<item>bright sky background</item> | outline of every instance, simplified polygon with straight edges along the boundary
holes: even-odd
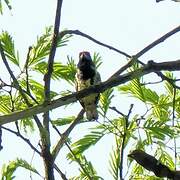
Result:
[[[180,3],[176,3],[168,0],[156,4],[155,0],[64,0],[61,19],[61,29],[77,29],[92,36],[98,40],[113,46],[131,55],[136,53],[150,43],[180,24]],[[3,16],[0,16],[0,30],[7,30],[14,38],[16,47],[20,53],[21,62],[25,60],[27,52],[29,46],[35,43],[37,36],[40,36],[46,26],[53,25],[56,6],[56,0],[34,0],[28,1],[12,0],[12,5],[13,9],[11,12],[5,9]],[[62,48],[57,51],[56,59],[65,62],[67,55],[71,56],[77,60],[79,52],[83,50],[87,50],[91,52],[99,52],[102,57],[104,63],[99,70],[104,81],[114,72],[126,62],[126,58],[110,50],[95,44],[85,38],[74,36],[67,47]],[[180,52],[180,33],[175,35],[141,57],[140,60],[146,62],[151,59],[157,62],[168,60],[175,60],[179,58]],[[22,141],[8,133],[3,133],[3,144],[4,148],[0,153],[0,166],[4,163],[17,157],[21,157],[30,162],[33,153]],[[100,176],[104,177],[105,180],[109,180],[110,178],[106,162],[112,146],[109,140],[105,139],[99,144],[88,153],[89,161],[92,157],[95,166]],[[61,167],[66,166],[62,170],[68,174],[74,174],[74,164],[70,165],[59,157],[57,163]],[[130,103],[126,98],[118,101],[122,111],[126,113]],[[33,163],[41,173],[42,165],[38,156],[34,156]],[[18,169],[16,175],[18,180],[24,179],[25,176],[29,177],[29,173],[24,174],[24,170]],[[85,133],[83,129],[81,134],[73,134],[74,138],[77,138]],[[75,114],[80,110],[80,106],[75,106],[78,108],[74,110]],[[4,71],[1,71],[0,76],[5,79]],[[39,176],[34,176],[32,180],[39,180]],[[55,87],[61,89],[61,82]],[[56,142],[57,138],[54,134],[53,142]],[[60,109],[55,110],[56,114],[60,112]],[[35,140],[35,135],[31,138]]]

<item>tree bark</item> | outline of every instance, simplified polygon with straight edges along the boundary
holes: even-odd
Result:
[[[54,175],[54,161],[52,157],[52,153],[51,155],[49,148],[50,147],[44,146],[42,148],[42,156],[44,163],[45,176],[45,180],[55,180]]]

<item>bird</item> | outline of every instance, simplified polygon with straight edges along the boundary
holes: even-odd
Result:
[[[77,65],[77,71],[75,77],[76,91],[80,91],[89,87],[97,84],[101,82],[101,78],[99,72],[98,72],[89,52],[87,51],[83,51],[79,53],[79,61]],[[79,100],[80,103],[84,109],[86,113],[86,116],[89,121],[97,120],[98,119],[98,115],[97,106],[100,96],[100,94],[99,93],[95,93],[87,96],[80,99]]]
[[[179,176],[180,175],[178,171],[174,171],[170,169],[170,168],[163,164],[153,156],[148,154],[145,152],[141,150],[135,150],[129,154],[128,157],[133,158],[131,159],[137,160],[135,161],[146,169],[150,171],[154,172],[154,174],[158,177],[166,177],[171,179],[178,180]]]

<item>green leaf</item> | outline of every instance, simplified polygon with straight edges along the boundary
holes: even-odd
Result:
[[[105,130],[98,130],[100,131],[95,130],[97,131],[92,131],[88,134],[86,135],[81,139],[72,144],[71,149],[72,147],[72,150],[75,155],[83,153],[83,152],[93,145],[95,145],[105,134]],[[68,159],[74,158],[70,155],[72,154],[69,154],[67,155]]]
[[[18,159],[18,157],[16,160],[8,162],[10,163],[6,165],[6,164],[3,165],[2,170],[2,175],[1,180],[11,180],[15,178],[15,176],[13,176],[13,175],[17,168],[21,167],[28,170],[33,172],[39,175],[40,175],[37,170],[33,167],[26,161],[22,159]]]
[[[76,117],[75,116],[72,116],[64,118],[59,118],[56,120],[52,120],[52,124],[57,126],[61,126],[69,124],[73,122]]]
[[[10,4],[10,1],[8,0],[4,0],[4,1],[7,6],[10,11],[12,8]],[[0,1],[0,13],[3,14],[3,5],[1,0]]]
[[[12,38],[7,31],[5,31],[0,35],[0,39],[2,46],[2,47],[7,58],[16,65],[19,66],[19,55],[18,51],[15,50],[15,47],[14,42]]]
[[[102,59],[100,55],[100,54],[95,52],[93,55],[93,58],[92,59],[96,67],[96,69],[98,69],[102,63]]]
[[[100,95],[100,105],[101,109],[103,112],[103,116],[105,117],[111,103],[112,99],[114,96],[113,92],[113,88],[109,89],[104,92]]]
[[[37,36],[37,41],[35,45],[33,45],[29,55],[29,59],[28,66],[32,66],[38,63],[48,57],[48,56],[50,52],[52,40],[53,31],[53,27],[52,26],[45,28],[45,32],[42,36],[38,37]],[[62,37],[64,38],[58,38],[57,47],[60,47],[65,46],[71,36],[72,35],[66,35]]]
[[[122,160],[120,156],[120,145],[121,139],[117,138],[116,139],[116,144],[111,153],[110,156],[109,165],[110,163],[110,172],[112,175],[114,179],[114,180],[118,180],[119,178],[119,168],[121,160]]]
[[[161,163],[165,165],[171,169],[172,170],[176,169],[175,168],[174,161],[173,163],[173,158],[167,153],[165,149],[160,146],[159,149],[158,147],[156,151],[157,157]]]
[[[7,95],[0,95],[0,112],[3,114],[7,114],[13,112],[10,110],[12,110],[10,97]]]
[[[170,113],[169,109],[172,103],[170,101],[169,97],[165,95],[160,95],[157,103],[152,106],[153,110],[152,108],[152,112],[151,116],[154,118],[157,118],[158,120],[165,121],[163,122],[169,121]]]
[[[49,55],[51,45],[52,35],[52,27],[48,27],[45,29],[45,33],[42,36],[38,37],[37,36],[37,41],[35,45],[33,46],[32,47],[32,48],[29,55],[29,59],[28,66],[31,66],[44,59],[45,59],[46,56]]]
[[[90,178],[88,177],[91,177],[91,179],[96,180],[103,180],[103,178],[101,178],[101,177],[97,175],[97,171],[94,168],[91,162],[87,160],[85,156],[81,154],[79,154],[78,157],[75,157],[79,159],[75,161],[78,162],[80,165],[81,163],[80,174],[80,175],[69,179],[72,180],[87,180],[85,179],[89,180]]]
[[[53,66],[53,70],[52,77],[53,79],[58,80],[63,79],[70,83],[72,85],[74,81],[76,72],[76,67],[74,61],[75,60],[73,60],[68,57],[69,58],[67,63],[68,64],[64,65],[63,64],[59,62],[55,62]],[[33,69],[40,73],[45,74],[47,69],[47,63],[43,61],[44,62],[41,62],[35,65]]]
[[[173,96],[174,90],[174,88],[171,83],[170,83],[166,81],[165,82],[164,81],[165,87],[167,91],[168,95]],[[175,80],[175,79],[172,72],[167,72],[166,71],[165,76],[173,80]]]
[[[31,91],[32,96],[34,96],[37,102],[43,102],[44,100],[44,86],[40,83],[32,79],[29,79],[28,83],[30,91]],[[26,88],[27,84],[26,80],[22,80],[20,84],[21,84],[22,87]],[[52,91],[50,92],[51,98],[52,98],[58,95],[56,92]]]
[[[151,119],[152,120],[147,120],[144,124],[144,128],[146,132],[147,130],[150,134],[152,138],[153,137],[161,140],[165,140],[166,135],[167,136],[171,138],[175,137],[174,136],[174,130],[167,125],[163,123],[165,122],[161,121],[154,121]]]
[[[135,79],[133,80],[129,83],[129,84],[118,87],[118,90],[124,93],[128,93],[129,94],[133,97],[137,98],[142,101],[145,102],[153,103],[153,104],[158,102],[159,97],[157,93],[156,92],[151,90],[151,89],[144,87],[146,86],[141,85],[140,81],[139,79]]]
[[[20,120],[20,125],[21,129],[23,129],[25,133],[29,133],[28,132],[29,129],[31,133],[32,132],[35,130],[34,125],[34,120],[33,122],[32,118],[28,118]]]

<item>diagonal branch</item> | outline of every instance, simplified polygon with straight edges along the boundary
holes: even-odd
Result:
[[[32,106],[29,102],[23,90],[19,84],[10,67],[7,60],[5,55],[4,52],[1,42],[0,40],[0,52],[3,62],[5,65],[12,79],[13,79],[14,85],[19,91],[21,95],[28,107],[32,107]],[[41,133],[42,125],[40,121],[36,115],[34,113],[33,115],[34,119]]]
[[[13,134],[14,134],[20,138],[32,148],[32,150],[34,150],[37,154],[41,156],[40,150],[39,152],[35,146],[34,148],[34,145],[30,142],[31,141],[20,134],[21,133],[12,130],[3,126],[1,128]],[[65,177],[65,173],[64,175],[61,170],[60,170],[56,164],[54,164],[54,167],[58,173],[59,173],[63,180],[67,180],[66,175]]]
[[[120,76],[114,77],[104,82],[100,83],[96,85],[80,91],[60,98],[52,101],[48,104],[41,104],[22,111],[16,112],[6,115],[0,116],[0,125],[16,121],[16,120],[29,117],[30,116],[48,111],[68,104],[76,101],[79,99],[94,93],[101,93],[110,88],[120,85],[129,81],[136,78],[142,77],[142,76],[153,72],[168,71],[176,71],[180,70],[180,60],[176,60],[178,61],[169,61],[160,63],[156,63],[152,61],[149,61],[148,64],[147,64],[140,68],[132,72],[127,73]]]
[[[55,160],[60,150],[64,144],[66,142],[67,138],[73,129],[79,122],[83,117],[84,111],[84,109],[82,109],[79,113],[76,118],[72,123],[62,135],[61,133],[61,137],[60,139],[56,145],[53,151],[52,150],[53,159]],[[56,126],[52,126],[55,128],[56,130]]]
[[[34,146],[30,141],[29,139],[24,137],[24,136],[21,135],[21,132],[20,134],[17,130],[17,132],[8,128],[7,128],[3,126],[1,126],[1,128],[13,134],[14,134],[20,138],[30,146],[32,150],[34,150],[37,154],[41,155],[40,151],[37,151],[39,150],[35,147]]]
[[[118,50],[118,49],[106,44],[101,42],[90,36],[78,30],[65,30],[61,32],[60,31],[59,36],[62,37],[65,35],[69,34],[73,34],[81,36],[86,38],[92,41],[97,44],[107,48],[114,51],[127,57],[127,58],[131,58],[131,55],[128,54],[120,50]]]
[[[162,36],[147,46],[140,51],[134,56],[137,58],[138,58],[144,54],[148,51],[153,48],[157,45],[161,43],[166,40],[166,39],[170,37],[176,33],[180,31],[180,25],[178,26],[172,30]]]

